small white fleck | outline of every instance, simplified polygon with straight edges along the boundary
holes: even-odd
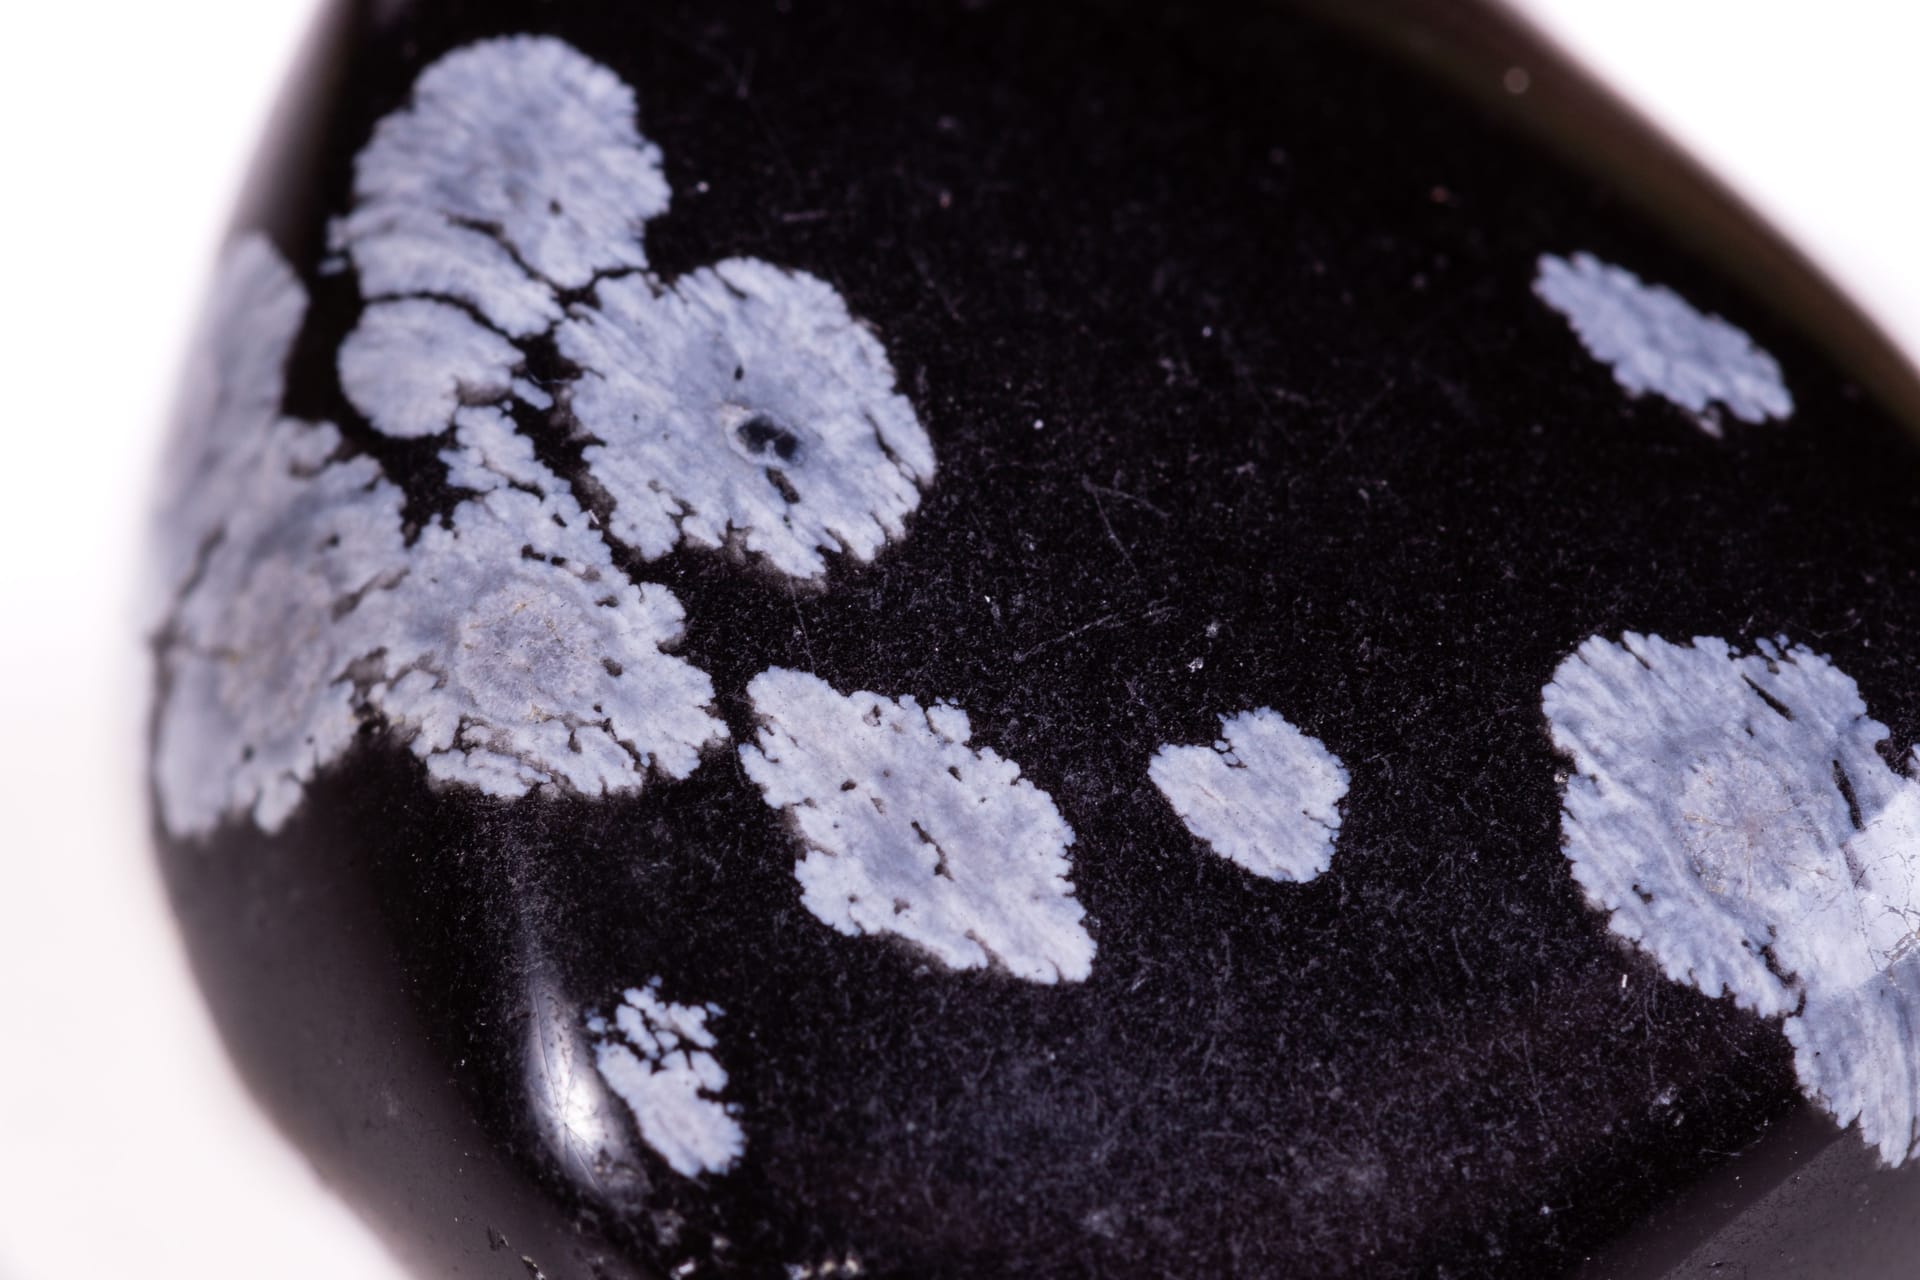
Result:
[[[1550,254],[1539,258],[1534,294],[1568,320],[1590,355],[1611,367],[1616,382],[1633,395],[1652,392],[1690,412],[1701,429],[1716,437],[1722,434],[1718,420],[1708,410],[1717,403],[1738,419],[1750,423],[1791,417],[1794,405],[1777,363],[1742,331],[1719,317],[1700,313],[1669,289],[1645,284],[1627,270],[1601,262],[1590,254],[1577,252],[1570,261]]]
[[[902,937],[956,970],[998,964],[1016,977],[1039,983],[1083,980],[1090,974],[1096,946],[1082,924],[1086,912],[1074,897],[1067,851],[1075,837],[1048,795],[1020,776],[1019,767],[986,748],[969,748],[970,722],[964,711],[943,702],[924,708],[911,696],[896,700],[866,691],[843,696],[815,675],[776,668],[756,676],[747,689],[762,727],[754,744],[741,747],[740,760],[770,806],[787,812],[808,849],[795,866],[804,904],[820,920],[844,934],[887,933]]]
[[[608,1086],[627,1103],[644,1140],[680,1175],[691,1177],[728,1170],[745,1151],[745,1135],[731,1107],[721,1099],[729,1077],[712,1052],[719,1043],[707,1023],[719,1011],[712,1006],[684,1006],[665,1001],[659,994],[660,981],[657,977],[644,987],[627,990],[610,1023],[604,1016],[591,1016],[585,1024],[593,1037],[596,1067]]]
[[[1162,745],[1150,762],[1149,775],[1192,833],[1218,853],[1256,875],[1275,880],[1309,881],[1329,868],[1341,822],[1339,805],[1348,788],[1348,776],[1339,758],[1267,707],[1220,719],[1222,737],[1210,746]]]
[[[554,403],[553,397],[545,391],[527,379],[521,378],[512,383],[513,394],[522,401],[538,409],[550,409]]]
[[[1517,96],[1525,94],[1531,86],[1531,74],[1522,66],[1511,66],[1503,73],[1502,84],[1505,91],[1511,95]]]

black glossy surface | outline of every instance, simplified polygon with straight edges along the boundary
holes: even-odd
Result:
[[[632,83],[676,196],[646,241],[665,273],[748,253],[828,279],[881,336],[939,454],[940,472],[902,542],[813,592],[696,550],[631,570],[672,587],[689,611],[685,656],[711,674],[735,741],[751,737],[743,686],[770,664],[812,670],[839,688],[950,698],[1053,799],[1076,832],[1074,880],[1099,952],[1090,981],[1056,989],[939,968],[900,944],[837,936],[800,907],[791,841],[728,752],[634,800],[489,802],[429,788],[420,767],[377,735],[316,787],[280,838],[235,828],[164,858],[203,978],[249,1079],[320,1163],[431,1274],[570,1275],[764,1275],[853,1254],[867,1276],[1518,1275],[1565,1271],[1802,1107],[1779,1028],[1665,980],[1585,907],[1558,848],[1558,789],[1538,689],[1588,634],[1789,635],[1832,655],[1904,752],[1920,727],[1911,635],[1920,622],[1920,455],[1813,354],[1592,187],[1394,66],[1257,6],[1158,13],[1112,5],[384,4],[360,23],[338,95],[310,100],[324,143],[272,155],[256,210],[315,292],[287,408],[337,423],[407,488],[416,520],[446,509],[432,446],[378,439],[340,397],[331,356],[358,312],[352,276],[316,272],[326,219],[344,207],[350,157],[433,57],[478,36],[532,29],[561,35]],[[654,974],[726,1009],[724,1060],[750,1145],[732,1174],[688,1181],[644,1149],[610,1163],[550,1121],[581,1011]],[[1709,437],[1661,400],[1629,401],[1529,290],[1538,254],[1589,249],[1733,318],[1780,358],[1799,406],[1793,421]],[[1304,887],[1256,880],[1193,841],[1144,775],[1156,745],[1207,740],[1217,713],[1271,703],[1345,759],[1353,778],[1333,869]],[[578,446],[548,437],[542,455],[566,474]]]

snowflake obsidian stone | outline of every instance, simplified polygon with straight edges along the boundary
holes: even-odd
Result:
[[[347,4],[221,262],[159,504],[151,790],[166,874],[208,994],[254,1091],[418,1273],[562,1277],[1547,1276],[1602,1253],[1602,1275],[1674,1274],[1729,1261],[1761,1274],[1903,1275],[1920,1195],[1920,682],[1920,450],[1811,344],[1586,180],[1401,66],[1266,5],[452,5]]]

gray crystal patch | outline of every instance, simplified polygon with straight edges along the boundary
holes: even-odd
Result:
[[[160,559],[146,611],[158,623],[196,571],[199,559],[232,513],[246,505],[259,472],[275,470],[277,461],[262,458],[280,443],[269,427],[281,416],[285,359],[306,317],[307,295],[286,263],[265,237],[249,236],[236,241],[225,254],[189,354],[176,432],[165,453],[155,539]]]
[[[496,796],[513,797],[547,784],[594,796],[636,789],[647,771],[682,779],[698,765],[701,748],[726,737],[724,726],[707,711],[713,689],[706,674],[661,650],[678,642],[683,610],[666,587],[631,583],[621,574],[571,498],[539,496],[503,485],[458,507],[449,527],[428,527],[414,548],[408,578],[386,611],[383,653],[368,698],[439,779],[467,783]]]
[[[1339,805],[1347,790],[1348,776],[1339,759],[1317,740],[1304,734],[1270,708],[1260,708],[1231,717],[1221,716],[1221,737],[1209,746],[1162,746],[1149,765],[1150,777],[1192,833],[1220,855],[1263,878],[1305,882],[1325,871],[1330,864],[1341,821]]]
[[[788,814],[807,850],[794,867],[805,907],[841,934],[895,934],[957,970],[996,964],[1017,977],[1040,983],[1085,980],[1096,950],[1069,878],[1073,834],[1048,795],[1020,776],[1019,767],[986,748],[970,748],[971,725],[965,712],[945,702],[924,708],[911,696],[896,700],[865,691],[844,696],[812,674],[775,668],[756,677],[747,689],[762,726],[754,744],[740,748],[741,761],[769,805]]]
[[[1631,394],[1654,393],[1689,411],[1703,430],[1716,437],[1723,433],[1714,406],[1749,424],[1790,417],[1794,406],[1777,362],[1739,329],[1719,317],[1701,313],[1666,287],[1646,284],[1626,269],[1604,263],[1587,253],[1576,253],[1570,260],[1551,255],[1541,256],[1533,289],[1538,297],[1566,318],[1591,356],[1611,367],[1616,382]]]
[[[745,550],[790,576],[813,577],[825,571],[821,553],[831,549],[867,561],[903,529],[935,467],[931,447],[909,404],[894,391],[894,374],[881,345],[851,317],[839,295],[821,280],[744,258],[689,273],[664,290],[637,276],[602,285],[599,309],[579,308],[558,331],[561,352],[588,372],[574,388],[572,407],[582,427],[600,442],[585,454],[594,476],[614,500],[613,533],[652,559],[681,541],[714,548],[737,536]]]
[[[1566,857],[1592,905],[1608,912],[1610,929],[1646,950],[1671,978],[1785,1021],[1801,1085],[1843,1125],[1853,1124],[1889,1165],[1910,1159],[1920,1132],[1920,885],[1920,784],[1887,766],[1877,749],[1889,730],[1869,717],[1854,681],[1810,650],[1764,641],[1749,655],[1709,637],[1684,645],[1629,633],[1616,643],[1593,637],[1561,665],[1542,695],[1554,743],[1576,766],[1565,790],[1562,827]]]

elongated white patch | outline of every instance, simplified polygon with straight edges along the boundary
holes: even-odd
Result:
[[[1576,253],[1570,261],[1551,254],[1540,257],[1534,293],[1568,320],[1591,356],[1611,366],[1616,382],[1632,394],[1654,393],[1689,411],[1704,431],[1719,437],[1722,427],[1709,408],[1717,403],[1740,420],[1751,423],[1791,416],[1794,404],[1775,359],[1755,345],[1746,333],[1717,316],[1702,314],[1666,287],[1645,284],[1627,270],[1601,262],[1588,253]]]
[[[210,341],[229,358],[221,376],[250,394],[244,415],[235,400],[215,400],[226,447],[201,449],[206,484],[182,469],[164,505],[161,556],[186,577],[163,637],[165,693],[159,717],[154,774],[163,823],[176,835],[204,834],[228,816],[245,814],[272,831],[294,810],[315,772],[345,751],[368,716],[378,711],[437,777],[510,797],[547,784],[593,794],[637,790],[649,772],[683,778],[726,729],[706,710],[713,693],[706,674],[661,650],[679,637],[681,606],[665,588],[628,582],[563,485],[495,408],[455,411],[449,475],[478,494],[407,547],[402,536],[402,496],[369,457],[346,457],[336,429],[282,418],[260,388],[277,388],[298,322],[277,324],[274,345],[216,331]],[[242,240],[221,280],[242,295],[216,304],[214,314],[242,331],[255,326],[249,298],[274,322],[305,306],[299,285],[262,240]],[[253,370],[231,363],[243,355],[270,366]]]
[[[1710,637],[1680,645],[1629,633],[1616,643],[1593,637],[1560,666],[1542,696],[1554,742],[1579,770],[1565,786],[1563,824],[1565,852],[1590,902],[1609,913],[1610,928],[1648,951],[1671,978],[1785,1021],[1802,1087],[1843,1125],[1858,1121],[1863,1138],[1891,1165],[1911,1157],[1920,1131],[1920,783],[1889,768],[1875,749],[1889,731],[1868,716],[1855,683],[1816,653],[1765,641],[1747,656]]]
[[[644,1140],[677,1172],[688,1177],[725,1171],[742,1156],[746,1137],[731,1108],[720,1098],[729,1076],[711,1052],[719,1043],[706,1024],[722,1012],[717,1006],[683,1006],[662,1000],[657,977],[645,987],[628,989],[610,1021],[598,1013],[587,1018],[586,1028],[593,1037],[596,1066],[607,1085],[627,1103]]]
[[[806,578],[825,572],[821,551],[840,550],[859,560],[871,559],[890,537],[898,537],[935,467],[931,447],[909,404],[894,392],[894,374],[881,345],[849,315],[838,293],[820,280],[749,259],[735,259],[688,274],[664,291],[642,276],[607,282],[599,289],[600,309],[578,308],[557,333],[561,352],[588,372],[574,389],[572,407],[583,429],[602,442],[585,452],[596,478],[614,500],[613,533],[651,558],[663,555],[679,540],[715,548],[735,534],[746,548],[786,574]]]
[[[601,273],[646,266],[640,226],[666,209],[669,196],[658,149],[637,132],[634,94],[615,74],[555,38],[517,36],[479,42],[446,55],[419,75],[409,106],[384,118],[355,163],[355,207],[337,228],[337,238],[354,262],[365,297],[444,296],[470,304],[506,333],[521,336],[542,332],[561,316],[556,290],[585,288]]]
[[[666,283],[644,270],[643,225],[667,207],[658,151],[635,130],[633,95],[608,71],[552,39],[512,38],[470,45],[424,72],[409,107],[384,121],[356,164],[356,209],[337,226],[337,238],[359,269],[363,292],[376,298],[338,356],[346,395],[377,429],[400,437],[441,433],[460,408],[519,399],[545,410],[554,400],[513,373],[525,364],[524,341],[550,330],[579,375],[561,391],[579,428],[593,440],[584,455],[596,489],[613,500],[611,533],[651,560],[681,543],[714,548],[731,541],[785,574],[818,577],[828,550],[866,561],[899,535],[935,470],[931,442],[895,383],[886,352],[825,282],[751,259],[732,259]],[[562,313],[562,291],[592,285],[592,296]]]
[[[843,696],[812,674],[775,668],[754,678],[747,690],[762,725],[755,743],[739,749],[744,766],[770,806],[787,812],[808,849],[794,867],[806,907],[819,919],[843,934],[892,933],[918,946],[956,970],[998,964],[1017,977],[1040,983],[1086,979],[1096,948],[1082,924],[1084,910],[1073,895],[1067,850],[1075,838],[1048,795],[1020,777],[1019,767],[988,749],[969,749],[970,724],[964,711],[943,702],[924,709],[910,696],[895,700],[865,691]]]
[[[1339,805],[1347,790],[1348,776],[1339,759],[1315,739],[1304,734],[1268,707],[1221,719],[1221,738],[1209,746],[1161,746],[1150,763],[1149,775],[1192,833],[1218,853],[1256,875],[1275,880],[1308,881],[1325,871],[1330,864],[1341,821]]]

